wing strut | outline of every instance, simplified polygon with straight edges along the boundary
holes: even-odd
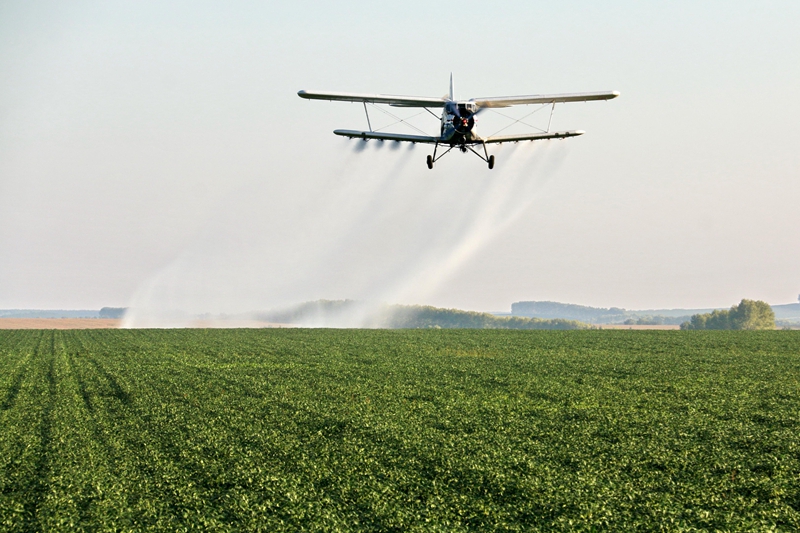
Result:
[[[519,123],[537,130],[543,133],[548,133],[554,110],[555,103],[552,104],[550,118],[547,131],[541,128],[525,122],[527,118],[544,109],[546,109],[551,104],[548,102],[537,107],[532,111],[519,118],[515,118],[491,108],[486,108],[490,111],[506,118],[512,121],[512,122],[493,133],[490,137],[494,137],[501,132]]]
[[[370,132],[374,131],[372,130],[370,121],[366,104],[366,102],[362,102],[364,107],[365,112],[368,125]]]

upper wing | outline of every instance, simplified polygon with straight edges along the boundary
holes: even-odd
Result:
[[[525,104],[542,104],[553,103],[576,102],[598,100],[606,100],[615,98],[621,94],[617,91],[609,91],[607,92],[593,92],[544,95],[475,98],[471,100],[480,107],[487,108],[499,108]]]
[[[406,107],[442,107],[445,103],[445,98],[440,98],[388,95],[333,92],[322,92],[301,90],[297,94],[302,98],[338,101],[361,102],[383,104]]]
[[[436,143],[439,139],[435,137],[415,135],[375,132],[367,132],[355,130],[334,130],[334,134],[351,138],[369,139],[388,140],[427,143]]]
[[[584,134],[585,132],[581,130],[570,130],[572,131],[567,131],[547,133],[539,133],[516,135],[510,135],[494,136],[483,139],[484,144],[522,141],[531,141],[548,139],[572,137]]]

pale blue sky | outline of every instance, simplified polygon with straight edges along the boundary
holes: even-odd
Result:
[[[633,308],[729,306],[745,296],[779,303],[795,301],[800,290],[800,131],[800,35],[798,2],[508,2],[502,3],[256,2],[6,2],[0,11],[0,308],[89,308],[135,302],[217,312],[269,307],[298,298],[368,297],[481,310],[504,310],[517,300],[545,300]],[[498,152],[498,168],[490,174],[475,156],[449,155],[430,173],[424,165],[425,148],[355,152],[330,130],[365,126],[362,109],[351,104],[302,101],[297,89],[442,95],[453,71],[459,97],[619,89],[623,95],[614,101],[560,106],[553,120],[559,129],[586,129],[587,135],[550,148],[521,145],[515,153]],[[484,204],[467,199],[504,192],[528,195],[525,202]],[[528,188],[503,190],[502,182],[523,172]]]

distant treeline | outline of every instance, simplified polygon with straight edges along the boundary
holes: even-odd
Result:
[[[448,328],[495,329],[550,329],[561,330],[586,329],[591,326],[574,320],[562,319],[545,319],[521,317],[496,316],[488,313],[465,311],[454,309],[445,309],[426,306],[391,306],[393,311],[386,327],[399,328],[427,328],[431,327]]]
[[[732,306],[729,310],[715,310],[710,313],[693,315],[690,320],[681,324],[681,329],[688,330],[751,330],[776,329],[775,314],[767,302],[743,299],[739,305]]]
[[[124,315],[128,308],[104,307],[100,309],[98,314],[100,318],[117,319],[121,319]]]
[[[553,329],[566,330],[591,328],[587,324],[572,320],[560,319],[543,319],[520,317],[497,316],[487,313],[438,308],[429,306],[384,305],[376,306],[351,300],[321,300],[305,303],[289,309],[275,312],[259,313],[257,318],[272,322],[313,326],[340,327],[369,327],[393,329],[417,329],[421,328],[466,329]]]

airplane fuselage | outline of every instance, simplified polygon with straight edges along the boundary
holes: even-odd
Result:
[[[477,105],[473,102],[467,101],[456,101],[450,100],[445,103],[442,114],[441,121],[441,142],[454,146],[458,145],[463,146],[470,143],[480,141],[480,138],[475,131],[475,115],[478,109]]]

